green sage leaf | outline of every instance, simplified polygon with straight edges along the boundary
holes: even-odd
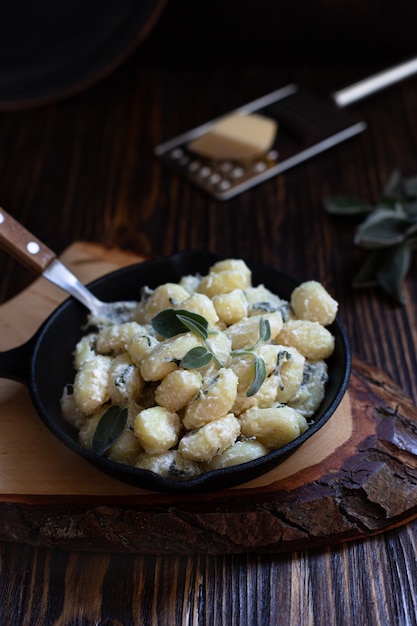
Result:
[[[401,304],[406,304],[406,299],[403,289],[403,280],[409,269],[411,261],[411,255],[412,251],[411,246],[406,244],[386,250],[383,262],[377,273],[377,282],[384,290],[388,294]]]
[[[180,367],[187,369],[199,369],[203,367],[209,363],[213,357],[213,354],[204,347],[202,346],[193,348],[188,352],[183,357],[180,362]]]
[[[208,321],[201,315],[184,310],[178,309],[167,309],[162,311],[152,318],[151,323],[154,330],[164,338],[169,338],[191,330],[203,338],[207,338]]]
[[[406,303],[402,283],[410,267],[412,251],[417,247],[417,176],[405,178],[397,168],[391,174],[382,192],[380,201],[357,228],[354,239],[355,244],[369,251],[368,256],[353,279],[352,286],[358,288],[380,286],[388,294],[402,304]],[[325,198],[324,203],[326,210],[331,213],[346,214],[354,214],[362,211],[361,201],[340,195],[332,198]]]
[[[411,222],[405,217],[399,216],[386,209],[378,209],[367,218],[357,229],[354,239],[354,243],[361,247],[369,249],[376,249],[399,244],[403,242],[405,238]]]
[[[377,273],[383,259],[384,251],[382,250],[374,250],[369,252],[362,265],[354,277],[351,285],[355,288],[360,288],[375,287],[377,284]]]
[[[271,338],[271,330],[269,320],[264,320],[266,319],[262,318],[260,320],[260,341],[264,342],[268,342]]]
[[[103,455],[118,439],[124,430],[126,425],[128,414],[128,409],[113,405],[105,411],[99,421],[94,434],[92,442],[92,449],[96,454]]]
[[[402,195],[403,189],[403,179],[400,170],[395,169],[391,174],[382,192],[382,197],[388,197]]]
[[[246,393],[247,397],[255,395],[259,390],[266,378],[266,368],[264,360],[260,357],[254,353],[254,378],[252,383],[248,389]]]
[[[284,388],[283,382],[281,376],[281,370],[284,363],[291,360],[293,358],[292,357],[291,353],[286,350],[281,350],[278,354],[277,360],[277,364],[274,371],[275,376],[277,376],[279,382],[279,386],[282,391]]]
[[[375,219],[379,219],[379,211],[388,211],[387,216],[391,214],[391,218],[394,214],[394,216],[406,218],[408,217],[408,203],[404,201],[404,199],[397,196],[393,197],[386,197],[382,199],[380,203],[376,206],[374,211],[372,215],[375,215]]]
[[[408,203],[407,208],[407,214],[409,219],[415,223],[417,222],[417,201],[413,201]]]
[[[208,322],[204,317],[197,314],[186,311],[182,312],[177,312],[177,317],[189,331],[194,332],[198,336],[203,339],[207,339],[208,335]]]
[[[404,192],[405,196],[409,198],[416,198],[417,196],[417,176],[413,176],[405,179],[403,184]]]
[[[325,211],[330,214],[345,215],[357,215],[370,213],[373,209],[373,207],[356,198],[345,195],[339,195],[324,198],[323,201]]]

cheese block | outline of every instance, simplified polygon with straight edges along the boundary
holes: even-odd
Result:
[[[244,161],[253,159],[266,153],[271,147],[276,137],[278,126],[277,121],[258,114],[231,114],[222,118],[207,132],[189,143],[187,147],[190,151],[206,158],[217,160],[233,160]]]

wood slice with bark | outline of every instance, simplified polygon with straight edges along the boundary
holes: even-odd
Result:
[[[230,489],[208,493],[176,494],[150,492],[121,482],[104,474],[57,442],[36,416],[26,390],[18,383],[0,380],[0,540],[39,546],[79,550],[152,554],[178,554],[277,553],[328,545],[367,537],[403,524],[417,516],[417,409],[412,400],[401,391],[385,373],[355,358],[349,388],[340,406],[327,424],[278,467],[252,481]],[[60,297],[54,288],[39,280],[25,292],[0,308],[0,327],[8,330],[7,342],[23,340],[24,328],[13,338],[11,318],[25,320],[28,337],[39,319],[58,303]],[[115,266],[136,260],[130,255],[102,253],[101,247],[75,244],[64,255],[65,264],[82,270],[82,278],[87,282]]]

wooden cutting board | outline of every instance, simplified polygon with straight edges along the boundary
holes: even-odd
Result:
[[[382,372],[355,359],[348,391],[332,419],[292,456],[276,469],[252,481],[231,489],[203,494],[169,494],[146,491],[111,478],[79,457],[54,438],[36,415],[25,386],[0,378],[0,540],[67,549],[145,553],[221,554],[246,552],[275,553],[328,545],[372,535],[405,523],[417,516],[417,408]],[[28,289],[0,307],[0,350],[6,350],[25,342],[66,295],[42,278],[38,278]],[[80,242],[72,245],[62,256],[62,260],[84,283],[115,269],[143,259],[131,253],[106,249],[98,245]]]

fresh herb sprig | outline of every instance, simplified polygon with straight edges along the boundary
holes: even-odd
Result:
[[[407,274],[411,263],[412,253],[417,246],[417,177],[404,178],[396,169],[391,175],[381,195],[379,202],[374,207],[358,199],[343,195],[328,197],[323,200],[325,211],[331,214],[342,215],[366,215],[364,221],[358,226],[354,238],[354,244],[369,251],[366,259],[353,279],[352,284],[354,288],[380,287],[400,304],[406,304],[406,299],[403,287],[403,280]]]
[[[252,346],[247,348],[231,351],[231,357],[244,356],[251,356],[254,360],[254,378],[246,393],[247,397],[255,395],[262,385],[266,378],[266,368],[264,360],[260,356],[255,353],[256,348],[261,344],[269,341],[271,337],[271,331],[269,321],[262,318],[261,317],[259,325],[259,340]]]
[[[99,421],[92,440],[92,451],[99,455],[102,455],[109,450],[119,438],[123,432],[127,423],[128,413],[127,407],[123,407],[112,405],[104,412]]]
[[[156,332],[166,339],[185,332],[190,331],[203,340],[204,346],[199,346],[188,351],[178,364],[185,369],[198,369],[205,366],[213,359],[219,367],[224,367],[212,349],[209,342],[209,334],[217,334],[217,331],[209,329],[207,320],[201,315],[182,309],[166,309],[157,314],[151,321],[153,327]],[[231,357],[250,355],[254,360],[254,378],[247,391],[247,396],[252,396],[258,392],[266,377],[266,369],[264,361],[255,351],[261,343],[269,341],[271,334],[269,321],[261,317],[259,325],[259,339],[253,346],[242,349],[231,351]]]
[[[209,329],[207,320],[201,315],[185,310],[166,309],[155,316],[152,320],[152,326],[162,337],[169,338],[190,331],[203,340],[204,345],[196,347],[187,352],[178,364],[185,369],[200,369],[213,360],[219,367],[223,366],[210,346],[208,339],[210,334],[216,334],[217,331]],[[127,407],[112,405],[104,412],[99,421],[93,437],[92,450],[99,455],[105,454],[118,440],[125,429],[128,417],[128,411]],[[259,339],[253,346],[243,349],[231,351],[231,356],[239,356],[250,355],[254,360],[254,376],[253,381],[247,391],[247,396],[252,396],[259,390],[266,377],[266,369],[264,361],[254,351],[261,343],[269,341],[271,334],[269,321],[260,318],[260,326]]]

